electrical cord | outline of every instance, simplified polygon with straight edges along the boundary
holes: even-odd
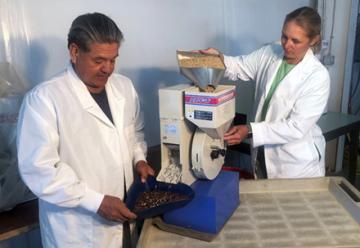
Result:
[[[335,14],[336,4],[336,0],[333,0],[333,5],[332,20],[331,29],[329,43],[328,55],[331,54],[332,46],[333,35],[334,27]]]

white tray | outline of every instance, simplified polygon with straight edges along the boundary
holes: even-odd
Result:
[[[163,231],[152,224],[152,220],[146,220],[137,247],[154,247],[158,248],[165,247],[235,247],[239,248],[246,247],[252,248],[291,247],[360,247],[360,193],[349,183],[344,178],[336,177],[324,177],[326,178],[303,179],[261,180],[240,180],[240,205],[217,237],[211,243]]]

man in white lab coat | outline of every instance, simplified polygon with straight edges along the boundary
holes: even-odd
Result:
[[[142,130],[144,125],[141,114],[138,96],[131,81],[122,75],[113,73],[116,59],[123,36],[116,24],[104,14],[94,13],[79,16],[73,22],[68,35],[68,45],[71,62],[65,71],[32,89],[24,98],[18,122],[18,153],[19,169],[24,182],[39,198],[39,208],[42,242],[45,247],[121,247],[123,240],[123,223],[135,219],[136,215],[129,210],[123,202],[127,190],[133,181],[133,171],[139,173],[142,180],[154,172],[145,159],[147,149]]]
[[[232,127],[225,135],[224,139],[230,145],[237,144],[252,134],[252,162],[256,176],[263,178],[295,178],[316,177],[325,176],[324,156],[325,152],[325,140],[320,129],[316,123],[326,110],[330,91],[330,78],[327,70],[314,55],[313,50],[317,49],[321,41],[321,19],[316,11],[308,7],[303,7],[293,11],[286,16],[282,30],[281,43],[276,43],[263,47],[249,55],[234,57],[224,56],[213,48],[199,51],[203,53],[217,54],[223,56],[226,67],[225,76],[232,80],[253,80],[256,84],[255,88],[254,119],[247,125],[240,125]]]

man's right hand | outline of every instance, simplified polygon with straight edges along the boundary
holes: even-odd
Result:
[[[107,195],[105,195],[99,208],[97,212],[100,215],[106,219],[112,221],[125,222],[123,221],[131,220],[135,219],[137,216],[127,208],[123,201],[120,200],[120,198]]]

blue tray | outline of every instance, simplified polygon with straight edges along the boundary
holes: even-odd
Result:
[[[180,208],[184,206],[191,201],[194,197],[194,193],[193,189],[189,186],[183,183],[173,184],[161,182],[156,181],[155,177],[149,176],[146,182],[144,183],[137,181],[133,183],[128,192],[127,197],[125,202],[128,208],[133,211],[136,201],[142,192],[156,190],[172,192],[187,196],[188,199],[175,202],[171,203],[164,204],[151,208],[144,210],[145,211],[133,212],[137,215],[137,219],[143,219],[150,218],[156,216],[161,215],[168,211]]]

